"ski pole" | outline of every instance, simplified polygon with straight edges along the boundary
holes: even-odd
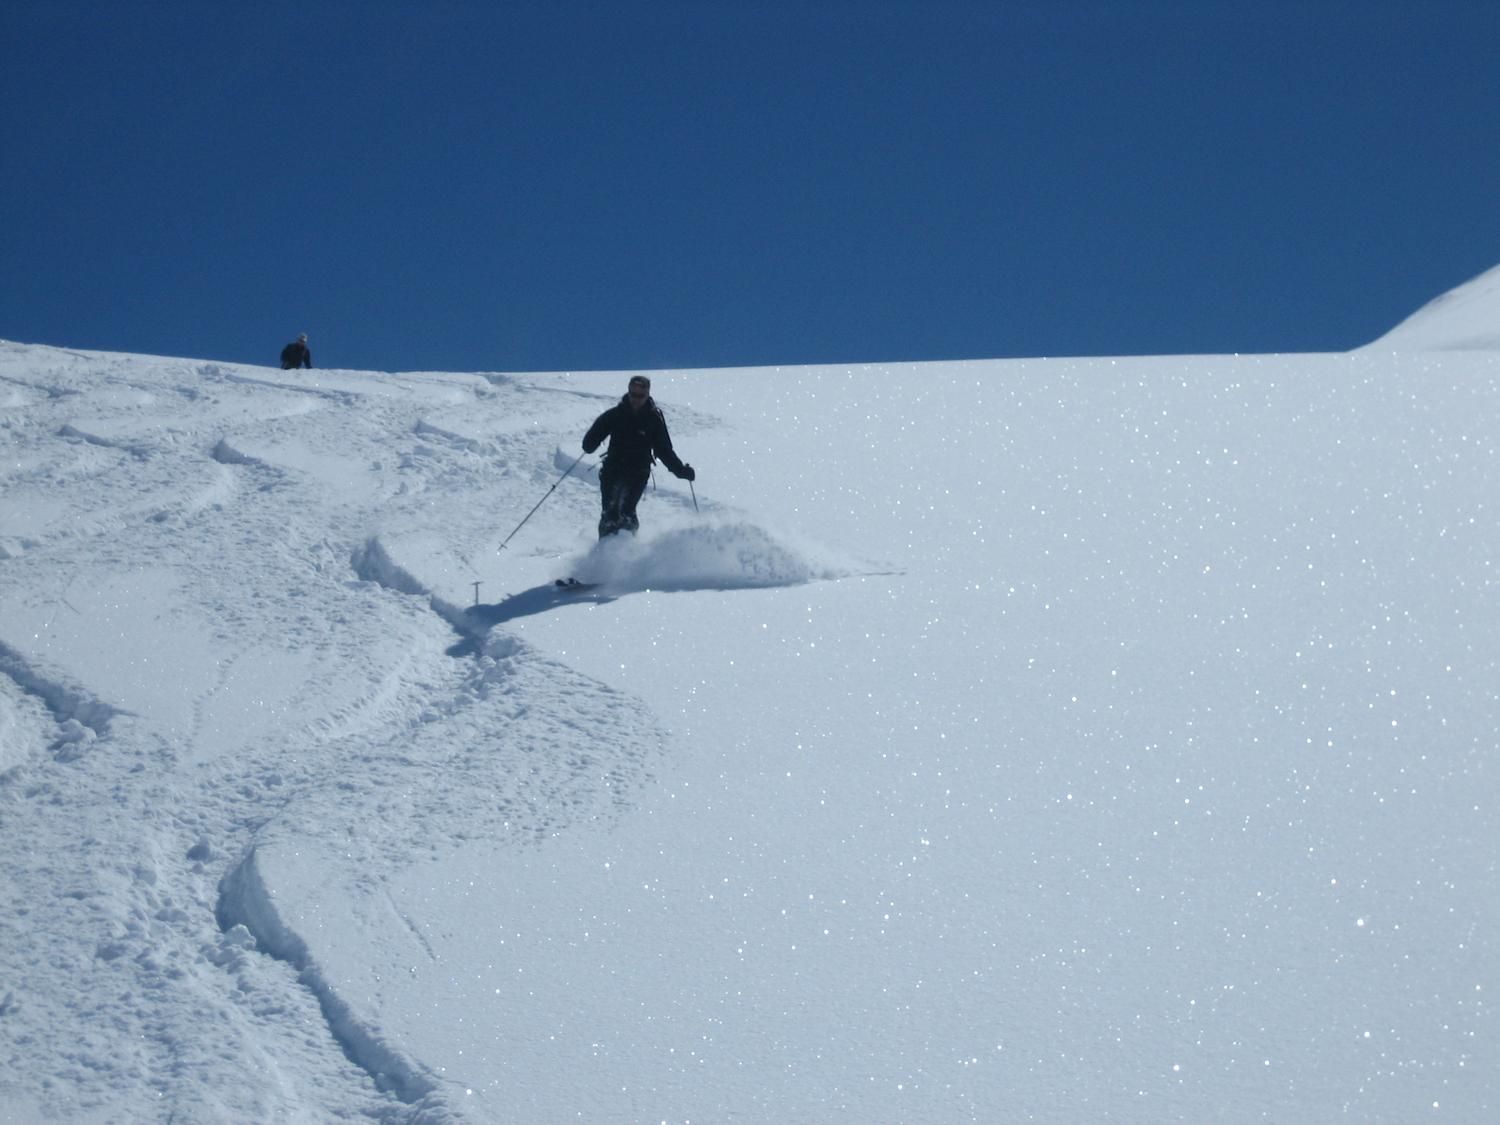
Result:
[[[694,486],[691,480],[689,482],[691,495],[693,500],[695,512],[699,512],[699,509]]]
[[[573,470],[586,454],[580,454],[578,458],[569,466],[547,492],[527,514],[499,546],[496,553],[503,551],[508,543],[520,529],[540,507],[558,486]]]

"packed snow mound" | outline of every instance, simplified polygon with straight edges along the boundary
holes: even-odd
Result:
[[[828,562],[814,561],[808,554],[779,541],[763,528],[743,521],[723,521],[672,528],[640,535],[618,534],[602,540],[577,561],[572,572],[581,581],[615,592],[650,589],[655,591],[718,590],[788,586],[844,576],[848,572]]]
[[[1413,351],[1469,351],[1500,350],[1500,266],[1496,266],[1466,283],[1435,298],[1368,347],[1384,350]]]

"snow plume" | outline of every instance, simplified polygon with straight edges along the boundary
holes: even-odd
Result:
[[[577,560],[573,573],[583,582],[599,585],[611,591],[655,590],[659,591],[724,590],[788,586],[841,577],[848,572],[829,563],[816,561],[755,524],[735,519],[709,519],[693,525],[678,526],[634,536],[622,533],[604,539]]]

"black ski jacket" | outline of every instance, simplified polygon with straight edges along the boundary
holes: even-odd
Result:
[[[287,370],[305,367],[309,369],[313,368],[310,349],[303,341],[292,341],[281,352],[282,369]]]
[[[650,396],[638,411],[633,410],[627,394],[615,405],[598,416],[585,435],[582,443],[585,453],[593,453],[607,437],[610,444],[604,456],[605,466],[611,473],[621,472],[644,476],[649,472],[653,458],[660,459],[674,475],[681,476],[685,466],[673,449],[664,416]]]

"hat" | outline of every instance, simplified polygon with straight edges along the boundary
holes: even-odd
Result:
[[[643,375],[636,374],[630,378],[628,386],[632,388],[640,386],[649,391],[651,386],[651,382],[649,378]]]
[[[299,340],[304,341],[308,340],[308,334],[304,332],[304,333],[299,334]]]

